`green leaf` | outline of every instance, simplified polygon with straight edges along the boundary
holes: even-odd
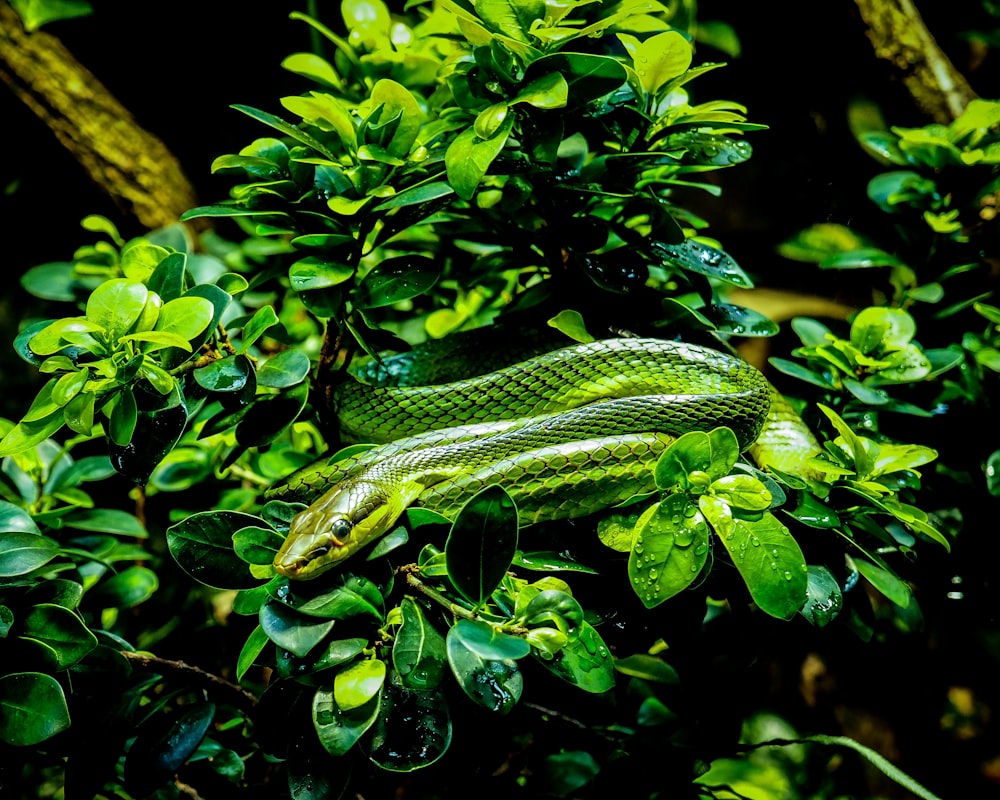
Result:
[[[449,534],[445,547],[446,563],[450,580],[462,596],[478,606],[490,597],[508,570],[517,546],[518,530],[518,517],[513,501],[501,485],[493,485],[485,488],[472,497],[459,512]]]
[[[355,303],[359,308],[366,309],[383,307],[414,298],[429,291],[439,279],[441,272],[439,265],[432,259],[421,256],[411,255],[385,259],[370,270],[362,280],[355,294]]]
[[[650,94],[655,94],[664,85],[687,70],[691,65],[693,53],[691,44],[677,31],[667,31],[651,37],[641,42],[633,36],[619,33],[617,35],[633,60],[633,66],[643,89]]]
[[[159,587],[158,575],[150,569],[142,566],[131,566],[99,583],[87,593],[88,601],[103,608],[112,608],[125,609],[137,606],[150,599]]]
[[[735,518],[731,530],[719,536],[744,580],[755,603],[767,614],[782,619],[788,619],[801,609],[806,599],[808,575],[804,557],[798,545],[785,526],[768,512],[760,520],[750,521]]]
[[[467,696],[477,704],[489,710],[502,714],[508,713],[520,698],[523,688],[523,676],[514,660],[492,661],[483,658],[467,647],[460,635],[456,634],[456,627],[451,627],[446,638],[446,648],[450,667],[454,676]]]
[[[510,102],[511,104],[526,103],[536,108],[549,109],[562,108],[566,106],[568,97],[569,85],[563,75],[557,72],[553,72],[536,78],[521,88]]]
[[[272,114],[248,106],[236,104],[231,107],[271,127],[316,151],[329,160],[335,162],[337,161],[337,156],[316,139],[301,129]],[[181,219],[190,219],[192,212],[187,212]]]
[[[707,276],[743,288],[753,288],[753,283],[743,270],[728,254],[723,251],[693,239],[688,239],[680,244],[668,244],[654,241],[653,251],[661,254],[665,266],[669,266]]]
[[[162,306],[154,329],[158,332],[173,334],[187,341],[196,340],[212,323],[215,311],[213,303],[201,296],[187,295],[168,301]]]
[[[518,42],[529,42],[528,34],[535,20],[545,19],[545,3],[541,0],[481,0],[475,4],[475,12],[492,30],[503,34]]]
[[[913,593],[907,584],[890,571],[867,560],[855,558],[854,563],[858,571],[874,588],[899,607],[906,608],[909,604]]]
[[[160,262],[170,255],[170,252],[166,249],[142,239],[138,239],[122,248],[119,266],[124,276],[129,280],[145,284],[148,280]]]
[[[365,705],[381,691],[386,675],[386,663],[378,658],[357,661],[336,674],[334,681],[334,700],[340,709],[347,712]]]
[[[598,632],[585,620],[581,625],[577,638],[566,645],[551,659],[542,661],[543,665],[560,678],[574,686],[590,693],[602,693],[611,690],[615,683],[614,661]]]
[[[312,718],[316,733],[325,750],[332,756],[341,756],[346,754],[375,721],[378,716],[381,703],[382,693],[377,693],[366,705],[350,710],[340,709],[335,700],[333,689],[318,689],[314,695],[312,705]]]
[[[292,287],[295,291],[302,291],[326,288],[338,285],[348,280],[353,276],[355,269],[350,265],[327,261],[315,256],[307,256],[291,265],[289,269],[289,277]]]
[[[241,681],[263,651],[270,642],[262,627],[258,624],[247,639],[242,648],[237,659],[236,680]]]
[[[703,491],[714,481],[728,474],[739,457],[739,445],[734,433],[729,428],[717,428],[709,433],[693,431],[678,437],[660,457],[654,471],[656,485],[663,490],[679,487],[684,490]]]
[[[61,670],[75,664],[97,646],[97,638],[75,613],[58,605],[46,604],[32,606],[22,620],[23,635],[42,642],[51,648],[56,655],[56,667]]]
[[[534,81],[536,75],[561,74],[567,85],[568,102],[574,105],[583,104],[610,94],[620,87],[626,82],[628,74],[621,62],[612,57],[592,54],[567,52],[549,54],[533,61],[526,70],[525,79]]]
[[[491,137],[486,139],[480,138],[473,127],[464,131],[452,141],[445,154],[445,164],[449,183],[458,195],[465,200],[471,200],[490,166],[503,149],[513,128],[514,115],[508,113]]]
[[[244,325],[240,352],[245,353],[269,329],[280,322],[272,306],[268,304],[259,308],[248,322]]]
[[[459,638],[463,646],[485,660],[519,659],[528,655],[531,650],[530,645],[523,639],[500,632],[485,622],[469,620],[459,620],[449,633],[449,637],[453,635]]]
[[[238,557],[249,564],[264,566],[272,564],[277,553],[283,542],[283,536],[270,527],[250,526],[237,531],[232,535],[234,550]]]
[[[40,534],[40,530],[29,513],[21,508],[9,502],[0,500],[0,533],[7,532],[21,532],[31,534]]]
[[[192,515],[167,529],[167,545],[171,554],[184,571],[197,581],[212,587],[226,589],[251,589],[261,582],[250,574],[245,563],[237,557],[233,549],[232,536],[238,530],[260,524],[260,519],[252,515],[231,511],[210,511]]]
[[[45,565],[59,553],[59,545],[46,537],[23,531],[0,532],[0,578],[12,577],[28,573]]]
[[[628,565],[628,575],[636,594],[647,608],[652,608],[682,591],[697,579],[709,558],[709,528],[704,516],[684,493],[673,493],[645,511],[635,525]]]
[[[112,341],[127,333],[142,313],[148,296],[148,289],[141,283],[124,278],[107,280],[96,288],[89,297],[86,308],[86,316],[88,321],[100,327]]]
[[[309,357],[299,350],[289,349],[278,353],[271,357],[260,366],[257,371],[257,382],[259,386],[278,389],[290,388],[303,382],[307,377],[311,369],[311,363]]]
[[[272,601],[261,606],[259,613],[259,622],[266,634],[275,644],[299,657],[305,656],[329,634],[335,623],[335,619],[320,620],[302,615],[280,602]]]
[[[837,580],[825,566],[809,565],[806,602],[800,612],[808,621],[818,628],[823,628],[836,618],[843,606],[843,601],[841,589]]]
[[[393,643],[392,654],[393,666],[405,688],[423,691],[436,688],[442,680],[447,665],[447,656],[444,637],[430,624],[420,606],[409,597],[404,597],[400,606],[402,621]]]
[[[415,144],[424,120],[424,115],[418,102],[407,88],[393,80],[384,78],[376,82],[371,91],[370,100],[371,107],[379,110],[373,113],[366,121],[370,127],[377,122],[373,118],[377,113],[379,125],[389,120],[397,120],[392,129],[392,134],[388,141],[379,141],[378,144],[390,155],[400,159],[405,158]]]
[[[587,343],[595,341],[594,337],[586,330],[586,326],[582,316],[579,312],[569,309],[565,309],[547,321],[547,324],[565,334],[576,342]]]
[[[143,524],[134,514],[118,509],[87,509],[78,511],[63,517],[63,525],[74,529],[112,534],[126,537],[147,538],[148,534]]]
[[[0,677],[0,740],[12,746],[30,746],[38,744],[69,728],[70,718],[65,696],[61,686],[52,676],[34,672],[18,672]]]
[[[419,691],[388,681],[383,690],[379,716],[372,728],[368,757],[378,767],[395,772],[408,772],[428,766],[441,758],[451,744],[452,726],[446,695],[438,691]]]
[[[20,16],[27,31],[33,32],[49,22],[87,16],[93,13],[93,6],[85,0],[12,0],[12,5]]]
[[[203,367],[199,367],[193,371],[193,376],[198,385],[210,391],[221,392],[238,392],[245,387],[253,372],[252,364],[245,354],[236,354],[212,361]]]
[[[770,507],[772,500],[771,494],[762,482],[753,476],[744,475],[727,475],[713,482],[710,489],[718,497],[730,505],[740,509],[751,511],[762,511]]]
[[[118,393],[109,419],[108,434],[113,443],[120,446],[128,445],[132,438],[137,422],[137,406],[135,396],[130,386],[124,386]]]

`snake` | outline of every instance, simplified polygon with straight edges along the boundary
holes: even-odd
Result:
[[[760,371],[734,354],[701,345],[647,337],[620,337],[568,344],[495,369],[483,358],[471,357],[483,373],[447,381],[409,385],[392,361],[370,362],[375,369],[357,372],[338,386],[333,397],[344,442],[375,443],[373,447],[335,461],[299,471],[269,497],[311,503],[293,518],[287,536],[274,559],[274,571],[291,579],[312,579],[322,574],[392,529],[407,508],[415,504],[452,519],[469,499],[487,486],[500,483],[516,504],[519,526],[587,515],[656,491],[652,467],[678,435],[726,426],[736,435],[741,451],[751,449],[758,464],[788,468],[819,448],[810,432]]]

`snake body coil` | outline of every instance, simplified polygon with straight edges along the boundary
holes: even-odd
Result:
[[[646,338],[621,338],[574,345],[473,378],[426,386],[368,386],[353,380],[342,385],[336,399],[343,431],[347,440],[388,443],[293,480],[282,495],[287,499],[315,498],[317,482],[330,489],[293,520],[290,533],[274,562],[277,572],[292,578],[314,578],[390,528],[412,502],[452,516],[474,492],[500,481],[515,500],[521,524],[585,515],[652,490],[652,465],[674,437],[693,430],[708,431],[723,424],[733,430],[743,450],[754,444],[767,420],[773,391],[761,373],[740,359],[701,346]]]

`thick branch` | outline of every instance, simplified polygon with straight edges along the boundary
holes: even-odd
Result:
[[[912,0],[855,0],[868,30],[868,36],[878,57],[887,60],[900,71],[903,83],[918,106],[936,122],[946,124],[958,116],[976,95],[965,78],[954,66],[932,36]]]
[[[26,33],[20,18],[7,2],[0,2],[0,78],[49,128],[95,181],[125,213],[132,215],[146,228],[153,229],[174,223],[182,212],[196,205],[194,191],[177,161],[161,141],[139,126],[131,115],[86,68],[79,64],[59,40],[44,32]]]

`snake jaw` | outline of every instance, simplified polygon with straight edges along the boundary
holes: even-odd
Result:
[[[315,578],[356,552],[367,543],[381,534],[397,518],[390,513],[389,501],[377,486],[347,480],[334,488],[318,502],[293,517],[288,536],[273,561],[275,571],[286,577],[299,580]]]

